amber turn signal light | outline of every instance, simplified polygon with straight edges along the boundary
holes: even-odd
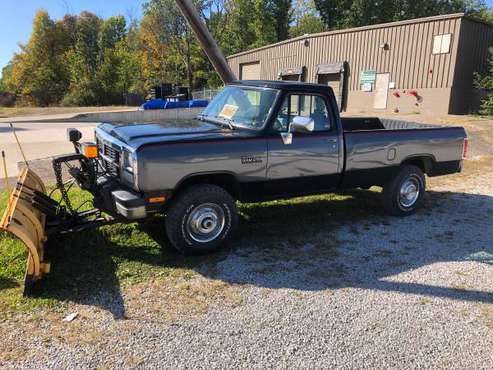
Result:
[[[166,198],[167,197],[162,196],[160,197],[153,197],[148,199],[149,203],[161,203],[165,202]]]
[[[81,146],[81,151],[84,156],[88,158],[97,158],[98,156],[98,149],[96,144],[92,143],[82,143]]]

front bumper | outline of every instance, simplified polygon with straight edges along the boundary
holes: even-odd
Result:
[[[146,203],[145,199],[140,196],[140,194],[127,190],[118,189],[111,192],[112,196],[115,206],[116,212],[120,215],[129,220],[136,220],[145,218],[147,216]]]

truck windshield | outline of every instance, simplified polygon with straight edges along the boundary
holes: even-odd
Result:
[[[270,110],[274,103],[278,91],[273,89],[255,89],[236,86],[227,86],[217,95],[203,112],[200,117],[204,120],[208,118],[225,122],[228,126],[238,126],[253,129],[257,129],[263,127]]]

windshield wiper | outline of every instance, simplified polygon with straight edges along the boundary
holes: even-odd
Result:
[[[233,124],[232,123],[232,119],[226,119],[225,121],[228,126],[230,129],[231,130],[233,131],[235,128]]]
[[[201,114],[200,114],[196,117],[200,120],[209,122],[223,126],[227,126],[230,130],[234,130],[236,128],[235,127],[232,123],[233,119],[228,119],[216,116],[212,116]]]

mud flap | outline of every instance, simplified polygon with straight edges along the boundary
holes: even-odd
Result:
[[[43,213],[33,207],[30,201],[34,192],[46,194],[46,189],[41,179],[31,170],[25,167],[19,176],[16,187],[12,192],[9,199],[8,204],[0,224],[0,229],[8,232],[14,235],[23,242],[28,251],[28,256],[26,265],[24,294],[28,294],[34,284],[41,279],[44,274],[50,272],[50,264],[44,260],[44,245],[46,241],[45,229],[46,217]]]

